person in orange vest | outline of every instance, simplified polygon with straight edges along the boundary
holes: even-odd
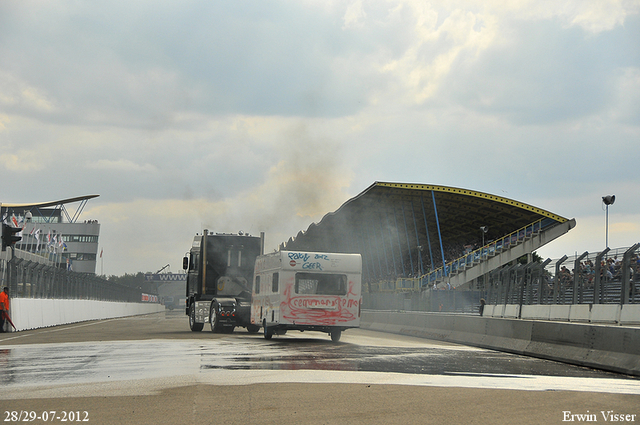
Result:
[[[3,292],[0,293],[0,332],[5,332],[5,325],[7,321],[9,312],[9,291],[8,287],[4,287]]]

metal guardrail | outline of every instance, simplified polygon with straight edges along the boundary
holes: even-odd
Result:
[[[444,266],[424,275],[419,278],[422,286],[431,285],[435,283],[442,282],[448,276],[454,275],[459,272],[469,267],[473,266],[515,246],[536,235],[554,224],[554,220],[548,218],[544,218],[534,222],[500,238],[448,263]]]
[[[15,256],[8,250],[0,255],[0,276],[2,280],[1,287],[7,286],[11,297],[22,298],[78,299],[125,302],[142,302],[142,290],[114,283],[91,274],[79,273],[56,267],[53,263],[45,258],[23,251],[15,250]]]
[[[447,276],[452,276],[466,269],[474,266],[493,257],[502,252],[506,251],[530,238],[535,236],[555,223],[552,219],[545,218],[534,222],[485,245],[458,258],[435,270],[416,278],[399,278],[394,281],[383,281],[371,283],[371,290],[375,292],[388,292],[415,291],[426,286],[430,287],[435,283],[440,283],[446,280]]]

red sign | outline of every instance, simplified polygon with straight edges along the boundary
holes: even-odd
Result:
[[[291,260],[290,262],[290,266],[293,267],[297,266],[296,265],[296,261],[295,260]]]

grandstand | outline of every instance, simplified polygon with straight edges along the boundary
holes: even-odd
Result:
[[[538,248],[566,233],[575,226],[575,221],[521,202],[498,196],[471,190],[445,186],[418,184],[376,182],[361,193],[343,204],[339,209],[324,216],[320,222],[311,224],[308,229],[281,245],[281,249],[293,250],[361,253],[363,260],[363,289],[369,292],[389,290],[396,291],[416,291],[434,288],[469,287],[480,277],[524,255],[529,255]]]
[[[96,220],[85,220],[81,223],[79,219],[88,201],[100,195],[87,195],[77,197],[47,202],[27,203],[0,203],[0,210],[3,220],[23,229],[21,233],[22,240],[15,244],[15,249],[34,254],[28,257],[33,261],[46,264],[51,263],[58,268],[63,268],[81,273],[95,274],[100,226]],[[72,204],[76,205],[75,211],[66,207]]]

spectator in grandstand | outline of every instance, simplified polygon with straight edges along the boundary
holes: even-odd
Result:
[[[606,264],[605,261],[602,261],[601,265],[601,269],[604,276],[603,277],[607,280],[612,280],[613,278],[612,268],[607,263],[609,263],[609,260]]]
[[[565,267],[567,266],[562,266],[560,271],[560,275],[559,282],[562,287],[569,285],[572,281],[572,273]]]
[[[582,283],[585,287],[592,287],[594,273],[593,264],[590,259],[581,263],[580,264],[580,275]]]
[[[620,268],[621,264],[615,256],[614,259],[609,259],[608,262],[608,267],[610,272],[612,276],[612,278],[619,278],[620,276]]]

